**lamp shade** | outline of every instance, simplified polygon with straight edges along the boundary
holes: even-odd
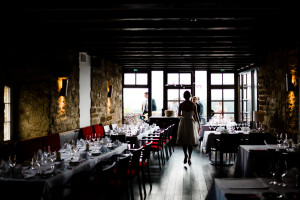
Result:
[[[265,113],[264,111],[253,111],[253,120],[256,121],[263,122],[264,121],[264,117]]]

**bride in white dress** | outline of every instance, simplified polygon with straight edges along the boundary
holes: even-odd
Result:
[[[200,123],[199,118],[197,114],[196,115],[197,111],[196,105],[191,101],[190,100],[191,95],[189,91],[185,91],[184,94],[185,101],[180,104],[179,107],[179,111],[178,113],[181,118],[178,127],[177,135],[177,139],[176,143],[180,145],[182,145],[184,153],[184,164],[188,162],[189,166],[191,163],[191,157],[193,149],[193,147],[197,140],[197,135],[200,129]],[[195,120],[193,116],[197,116]],[[187,153],[188,150],[188,155]]]

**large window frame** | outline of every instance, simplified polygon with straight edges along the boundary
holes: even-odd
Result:
[[[224,72],[220,71],[208,71],[207,74],[207,115],[208,121],[212,118],[211,114],[212,109],[211,104],[212,106],[212,102],[222,102],[222,112],[218,113],[218,112],[213,113],[216,114],[221,114],[222,117],[227,114],[233,114],[234,116],[234,121],[237,121],[237,111],[238,113],[237,106],[237,86],[236,88],[237,82],[237,77],[235,72],[231,71]],[[222,79],[221,84],[214,84],[216,85],[211,84],[211,75],[214,74],[220,74],[222,75]],[[234,91],[234,95],[233,100],[224,100],[224,90],[226,90],[227,89],[231,89]],[[212,90],[222,90],[222,96],[221,100],[212,100],[212,96],[211,94]],[[224,84],[224,74],[233,74],[234,76],[234,82],[232,85],[228,84]],[[225,112],[224,109],[224,103],[226,103],[227,102],[233,102],[234,104],[234,112]]]
[[[12,140],[12,90],[10,86],[6,85],[3,88],[3,95],[4,111],[3,132],[3,141],[8,141]]]
[[[165,83],[164,96],[165,96],[164,101],[164,107],[165,109],[169,109],[169,103],[175,104],[179,106],[180,103],[184,101],[182,94],[183,92],[181,91],[185,90],[189,90],[193,96],[195,92],[195,89],[193,84],[195,81],[194,73],[190,71],[166,71],[165,71],[164,76]],[[170,100],[169,98],[168,91],[171,90],[178,90],[178,99],[176,100]],[[178,83],[173,84],[169,82],[168,78],[170,74],[178,74]],[[186,84],[180,79],[181,75],[186,75],[184,74],[189,74],[190,76],[190,80],[191,80],[190,84]],[[178,112],[178,107],[177,110],[174,110]]]
[[[238,95],[239,103],[238,107],[239,113],[238,117],[240,122],[245,122],[249,125],[252,125],[250,124],[253,120],[253,111],[257,110],[258,106],[257,89],[257,69],[254,68],[254,69],[246,71],[240,72],[238,75]],[[253,124],[252,127],[254,126]]]

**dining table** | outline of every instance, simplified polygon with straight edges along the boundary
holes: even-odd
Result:
[[[3,196],[7,195],[12,197],[11,188],[4,188],[14,186],[20,188],[26,188],[25,193],[21,195],[26,199],[37,199],[30,197],[34,196],[42,200],[50,200],[61,199],[63,195],[62,191],[60,189],[64,187],[73,176],[81,172],[90,171],[98,163],[111,157],[116,154],[120,154],[129,148],[127,143],[122,143],[118,145],[98,144],[90,144],[88,151],[85,146],[78,147],[77,156],[74,157],[74,152],[63,149],[59,151],[61,156],[59,160],[54,160],[49,164],[42,164],[34,168],[27,162],[16,165],[13,173],[0,173],[0,177],[1,195]],[[5,194],[5,192],[9,193],[11,194]],[[16,173],[17,170],[20,173]]]
[[[214,145],[214,143],[215,139],[219,139],[220,137],[221,132],[219,131],[205,131],[203,136],[202,149],[206,151],[204,152],[208,155],[211,151],[211,149]],[[227,133],[230,134],[242,133],[247,136],[249,133],[249,131],[237,131],[234,133]]]
[[[250,156],[250,152],[251,150],[264,151],[268,149],[274,149],[274,150],[278,149],[282,149],[282,148],[275,144],[269,144],[267,145],[240,145],[237,156],[236,161],[234,176],[236,177],[240,177],[247,178],[252,177],[252,165]]]
[[[297,197],[298,200],[300,196],[299,189],[295,185],[295,180],[292,179],[291,178],[286,187],[275,185],[270,184],[271,178],[215,178],[206,196],[205,200],[265,200],[270,200],[281,199],[286,200],[293,199],[290,197]]]

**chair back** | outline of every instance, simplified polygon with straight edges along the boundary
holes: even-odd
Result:
[[[253,174],[254,177],[272,177],[271,173],[269,172],[274,172],[278,166],[277,167],[278,161],[278,152],[277,152],[273,150],[268,151],[266,150],[250,150],[249,155],[249,159],[251,163],[251,170]]]
[[[150,152],[151,149],[152,141],[150,142],[145,144],[144,149],[143,147],[142,158],[142,162],[146,162],[145,161],[150,159],[151,150]]]
[[[119,157],[117,162],[116,171],[116,175],[121,178],[128,178],[129,163],[130,163],[131,156],[127,156],[123,157]]]
[[[86,126],[88,127],[81,128],[82,133],[83,135],[83,139],[87,139],[91,136],[93,135],[93,130],[92,126]]]
[[[281,166],[288,169],[295,168],[296,168],[300,169],[300,152],[284,152],[279,155],[280,160],[279,158],[280,162],[281,160],[281,165],[285,165],[286,166]]]
[[[266,135],[263,133],[249,133],[249,139],[248,141],[249,145],[262,145],[266,144],[264,142],[266,138]]]
[[[97,124],[93,125],[94,134],[95,133],[97,138],[100,137],[100,140],[103,136],[104,132],[103,126],[99,125],[100,124]]]
[[[240,146],[242,142],[242,134],[240,133],[236,134],[221,134],[220,137],[220,151],[224,153],[237,153],[239,148],[239,144]]]
[[[137,149],[132,152],[132,156],[130,164],[131,169],[135,169],[133,170],[139,169],[139,166],[141,154],[143,147],[141,147]]]

